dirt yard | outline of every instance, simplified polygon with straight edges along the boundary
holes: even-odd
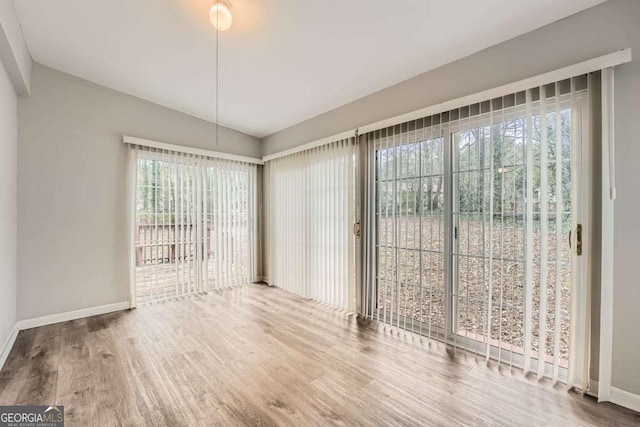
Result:
[[[458,334],[483,341],[485,334],[488,304],[484,303],[491,291],[491,320],[490,333],[492,340],[501,341],[503,347],[521,353],[524,333],[523,326],[525,260],[524,227],[521,222],[506,218],[494,218],[493,239],[490,235],[488,216],[484,222],[477,216],[470,218],[460,218],[458,228],[458,246],[454,258],[454,283],[458,283],[454,298],[457,311]],[[395,231],[393,218],[383,219],[379,224],[379,267],[378,278],[381,297],[380,314],[390,320],[392,312],[407,317],[407,327],[411,328],[411,319],[415,320],[414,329],[419,328],[419,323],[444,328],[445,311],[444,294],[444,215],[428,214],[422,218],[411,216],[398,220]],[[556,288],[556,242],[555,219],[550,222],[547,241],[546,284],[546,355],[554,356],[554,343]],[[570,292],[570,252],[566,232],[561,236],[560,305],[560,359],[566,359],[568,355]],[[540,311],[540,287],[542,272],[540,225],[534,225],[534,241],[533,296],[532,352],[538,352]]]

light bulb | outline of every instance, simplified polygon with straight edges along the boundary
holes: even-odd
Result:
[[[213,26],[219,31],[226,31],[231,27],[232,23],[232,15],[229,7],[226,2],[216,2],[211,8],[209,14],[210,20]]]

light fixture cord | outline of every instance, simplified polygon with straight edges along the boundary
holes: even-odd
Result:
[[[216,101],[216,110],[215,114],[216,128],[216,146],[220,145],[219,144],[219,124],[218,126],[219,118],[219,64],[219,6],[216,10],[216,78],[215,87],[216,95],[215,93]]]

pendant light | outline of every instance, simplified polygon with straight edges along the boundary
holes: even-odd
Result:
[[[212,24],[217,31],[227,31],[231,26],[233,21],[231,11],[231,6],[229,2],[225,0],[217,0],[211,8],[209,12],[209,17]]]

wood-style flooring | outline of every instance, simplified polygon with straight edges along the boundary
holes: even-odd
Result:
[[[548,382],[525,378],[520,371],[495,367],[462,352],[451,358],[442,345],[378,325],[361,323],[355,318],[273,288],[260,285],[249,285],[199,296],[22,331],[0,375],[0,404],[64,404],[67,426],[147,425],[152,426],[211,425],[418,425],[565,426],[588,425],[640,425],[640,415],[611,404],[597,404],[593,398],[584,397]]]

